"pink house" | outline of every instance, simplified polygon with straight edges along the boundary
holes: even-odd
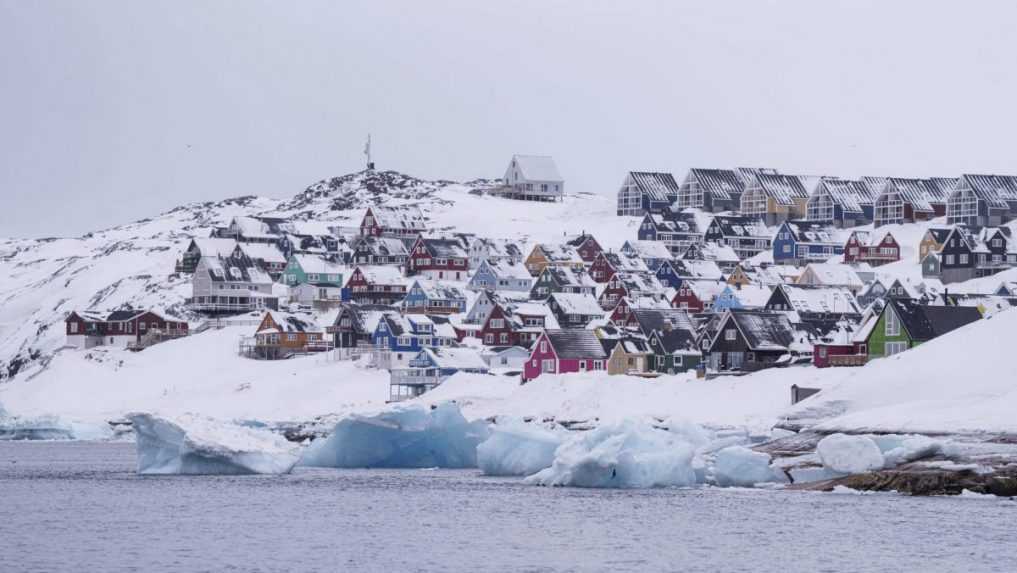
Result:
[[[563,330],[545,330],[533,345],[530,356],[525,364],[522,379],[524,383],[538,377],[543,373],[569,373],[605,370],[608,357],[600,341],[592,331],[580,329],[565,329]]]

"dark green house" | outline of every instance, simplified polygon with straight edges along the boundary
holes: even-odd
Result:
[[[897,354],[980,319],[981,315],[977,308],[971,307],[922,305],[911,299],[890,298],[865,338],[865,351],[871,359]]]
[[[702,360],[702,355],[696,344],[694,334],[684,328],[665,330],[654,330],[649,338],[649,345],[652,353],[649,359],[649,370],[664,374],[675,374],[695,369]]]

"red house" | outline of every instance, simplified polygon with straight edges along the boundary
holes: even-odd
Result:
[[[512,346],[517,344],[517,337],[513,327],[513,323],[512,316],[507,312],[503,306],[499,304],[495,304],[492,309],[482,327],[476,333],[485,346]]]
[[[535,379],[544,373],[555,374],[606,370],[607,355],[600,341],[592,331],[586,330],[574,329],[572,330],[547,330],[537,339],[525,364],[522,379],[523,383]]]
[[[140,350],[159,342],[188,335],[189,330],[187,321],[169,319],[152,311],[136,310],[129,309],[114,311],[104,318],[97,314],[86,312],[71,312],[65,320],[67,344],[79,348],[90,348],[96,346],[118,346],[134,350]]]
[[[408,206],[387,206],[376,205],[369,207],[361,223],[360,228],[361,236],[387,236],[401,238],[412,238],[426,231],[426,220],[422,212],[418,207]]]
[[[651,309],[672,308],[666,298],[662,296],[659,298],[650,296],[639,298],[634,300],[627,297],[621,299],[609,317],[614,324],[621,327],[628,327],[637,325],[634,315],[633,310],[638,309]]]
[[[389,266],[356,267],[344,287],[344,299],[363,304],[374,304],[391,305],[405,298],[407,290],[404,280],[398,268]]]
[[[900,246],[891,233],[887,232],[881,237],[874,232],[862,231],[853,231],[846,243],[844,250],[844,262],[849,263],[855,262],[862,263],[867,263],[873,266],[877,266],[900,260]]]
[[[700,313],[710,309],[717,294],[724,290],[726,284],[719,281],[707,281],[683,280],[671,300],[671,306],[692,313]]]
[[[565,242],[576,249],[584,262],[588,264],[592,263],[603,250],[602,248],[593,236],[584,232],[581,234],[570,238]]]
[[[410,251],[410,255],[407,264],[407,275],[421,275],[432,280],[467,280],[469,255],[457,240],[447,239],[426,238],[419,236]]]

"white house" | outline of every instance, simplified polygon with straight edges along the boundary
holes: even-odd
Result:
[[[504,177],[506,184],[505,194],[511,198],[538,201],[557,201],[562,199],[564,194],[564,182],[553,159],[549,156],[521,155],[514,155],[507,168]]]

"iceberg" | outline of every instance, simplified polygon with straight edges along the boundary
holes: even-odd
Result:
[[[743,446],[736,445],[727,447],[717,452],[713,467],[714,478],[716,485],[724,487],[733,486],[750,487],[758,483],[781,481],[787,481],[778,478],[778,474],[771,468],[771,459],[768,454],[754,451]]]
[[[533,474],[551,466],[554,462],[556,449],[562,444],[567,434],[566,430],[553,430],[538,424],[528,424],[520,420],[501,421],[491,428],[491,436],[477,447],[477,461],[479,467],[485,475],[498,476],[525,476]]]
[[[542,485],[605,488],[641,488],[667,486],[688,486],[696,484],[696,474],[693,468],[694,447],[678,435],[641,422],[629,421],[604,425],[569,439],[557,449],[552,466],[526,478],[526,483]]]
[[[300,447],[269,431],[239,426],[192,415],[181,416],[171,420],[146,413],[132,413],[126,417],[132,424],[136,437],[139,474],[150,475],[191,474],[195,475],[210,474],[284,474],[290,472],[300,458]]]
[[[817,452],[824,466],[834,471],[849,474],[863,473],[883,468],[885,462],[883,454],[876,442],[868,436],[852,435],[838,433],[824,437],[817,445]]]
[[[872,439],[880,449],[884,457],[884,467],[891,468],[901,464],[936,455],[942,452],[942,443],[925,436],[915,435],[882,435],[872,437]]]
[[[488,423],[482,420],[468,422],[455,403],[444,403],[432,408],[419,404],[399,405],[390,410],[373,415],[353,415],[338,422],[329,438],[317,440],[307,449],[300,464],[307,466],[349,468],[477,468],[477,448],[489,435]]]

